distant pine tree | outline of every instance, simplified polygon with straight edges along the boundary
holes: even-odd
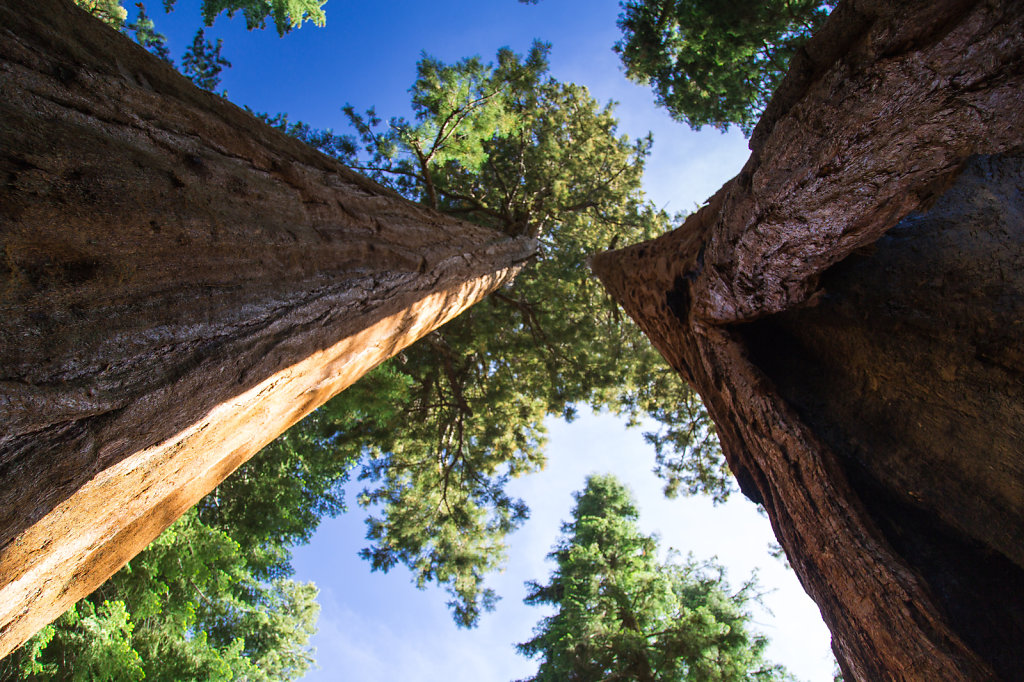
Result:
[[[518,646],[519,653],[540,659],[539,671],[526,682],[598,682],[602,680],[724,682],[741,682],[791,679],[782,667],[767,663],[762,656],[768,640],[748,630],[750,615],[745,607],[751,599],[752,581],[731,594],[721,568],[709,563],[659,561],[657,540],[642,533],[637,526],[638,513],[628,490],[612,475],[588,477],[585,489],[577,494],[572,519],[561,526],[563,535],[549,556],[558,563],[547,584],[529,583],[526,604],[556,606],[556,613],[541,620],[532,639]]]
[[[224,67],[230,68],[231,64],[227,59],[221,56],[222,40],[218,38],[215,45],[205,39],[204,29],[200,28],[194,37],[192,44],[183,55],[181,71],[199,87],[213,92],[220,81],[220,74]]]

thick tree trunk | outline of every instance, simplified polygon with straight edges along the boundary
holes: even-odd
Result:
[[[536,249],[532,240],[513,239],[424,210],[261,123],[227,101],[197,88],[143,49],[61,0],[6,0],[0,7],[0,233],[2,241],[0,317],[0,658],[97,586],[253,453],[359,376],[506,282]]]
[[[752,157],[742,172],[675,232],[647,243],[594,257],[593,269],[670,362],[700,393],[717,424],[725,455],[744,493],[764,506],[802,584],[820,606],[848,680],[944,680],[1018,679],[1024,640],[1024,366],[1024,190],[1024,2],[842,3],[793,68],[752,138]]]

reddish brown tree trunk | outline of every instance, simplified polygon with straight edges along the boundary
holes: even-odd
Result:
[[[15,0],[0,4],[0,222],[2,290],[0,294],[0,632],[0,658],[108,577],[190,506],[276,435],[373,367],[506,282],[536,248],[532,240],[512,239],[422,209],[259,122],[221,98],[200,90],[143,49],[61,0]]]
[[[848,680],[949,680],[1017,679],[1024,647],[1024,363],[1024,217],[1024,38],[1024,2],[904,3],[843,2],[794,66],[751,139],[752,157],[741,173],[678,230],[656,240],[594,257],[593,269],[676,369],[699,391],[716,422],[726,457],[744,492],[764,506],[798,576],[821,609]]]

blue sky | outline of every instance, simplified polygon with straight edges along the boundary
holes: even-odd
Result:
[[[652,473],[653,453],[637,429],[629,431],[614,416],[585,414],[572,425],[552,420],[546,471],[515,482],[512,492],[523,497],[532,509],[531,520],[511,538],[509,567],[491,583],[503,598],[495,612],[485,615],[479,628],[469,631],[456,629],[445,607],[446,596],[437,590],[416,591],[404,569],[373,575],[355,553],[364,545],[363,517],[358,509],[323,524],[309,545],[295,550],[296,578],[315,581],[321,590],[322,610],[316,644],[320,668],[305,678],[318,681],[433,680],[478,682],[505,681],[528,676],[537,665],[514,654],[513,643],[525,641],[544,611],[522,605],[525,579],[545,580],[552,566],[545,558],[572,506],[571,492],[581,488],[588,473],[614,472],[635,491],[641,510],[641,526],[661,536],[663,545],[703,558],[718,557],[737,587],[756,569],[771,612],[757,611],[756,626],[773,640],[768,654],[805,681],[831,680],[829,637],[815,606],[802,591],[793,573],[767,554],[773,535],[766,519],[738,494],[726,505],[713,507],[707,499],[665,500]],[[650,90],[627,82],[611,47],[617,39],[618,0],[543,0],[533,7],[510,0],[454,0],[370,2],[330,1],[325,29],[308,25],[280,39],[274,30],[246,32],[243,19],[221,17],[207,36],[224,38],[224,55],[234,63],[221,83],[232,101],[269,113],[285,112],[318,127],[346,129],[340,107],[349,102],[359,111],[374,105],[383,117],[408,114],[408,92],[422,51],[448,62],[476,54],[490,59],[503,45],[523,54],[535,38],[552,43],[551,72],[557,79],[586,85],[597,99],[619,101],[620,130],[634,138],[653,131],[655,144],[646,172],[646,191],[657,204],[673,212],[693,210],[739,170],[749,153],[739,133],[693,132],[654,107]],[[198,25],[198,1],[179,0],[176,10],[165,18],[154,5],[150,11],[178,60]]]

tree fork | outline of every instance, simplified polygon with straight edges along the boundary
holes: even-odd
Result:
[[[592,269],[679,373],[700,393],[717,425],[724,453],[744,493],[763,505],[801,583],[820,606],[847,680],[953,680],[1016,679],[1024,643],[1024,459],[1024,324],[1024,223],[1024,155],[1024,3],[957,1],[904,3],[842,2],[797,59],[752,136],[750,158],[743,170],[677,230],[652,241],[594,256]]]
[[[255,119],[220,97],[198,89],[146,50],[62,0],[9,0],[0,5],[0,216],[0,420],[0,658],[104,581],[173,521],[269,441],[370,369],[507,282],[536,249],[534,240],[511,238],[420,208]]]

